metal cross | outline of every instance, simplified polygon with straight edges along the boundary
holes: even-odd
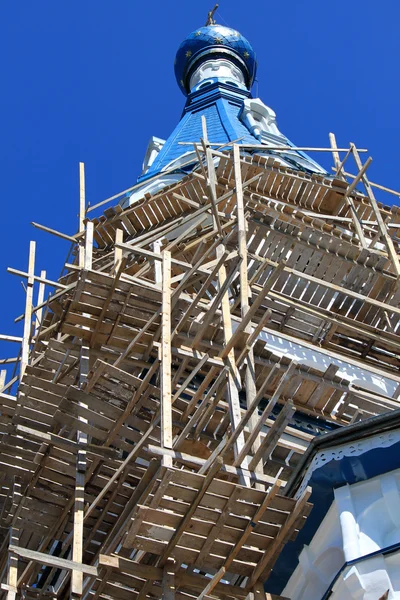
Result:
[[[206,24],[206,26],[214,25],[216,24],[216,20],[213,18],[214,14],[218,8],[219,5],[217,3],[212,10],[208,12],[208,16]]]

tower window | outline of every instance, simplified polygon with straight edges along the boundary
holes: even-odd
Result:
[[[207,81],[205,82],[198,86],[200,87],[197,89],[201,89],[203,88],[211,85],[212,83],[211,81]]]

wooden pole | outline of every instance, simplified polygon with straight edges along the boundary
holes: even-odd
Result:
[[[165,250],[162,254],[162,303],[161,326],[161,412],[161,445],[163,448],[172,449],[173,438],[172,427],[172,400],[171,377],[171,272],[171,253]],[[171,457],[166,455],[163,459],[164,466],[172,466],[172,461]]]
[[[92,222],[88,221],[86,225],[85,243],[84,262],[84,270],[92,270],[93,252],[93,241],[94,225]]]
[[[33,292],[34,282],[35,254],[36,244],[33,240],[30,244],[28,268],[28,275],[26,296],[25,313],[22,347],[22,351],[20,367],[20,381],[23,376],[28,363],[31,331],[32,309]]]
[[[7,585],[8,585],[7,600],[16,600],[17,596],[18,570],[18,557],[15,552],[9,550],[8,557],[8,562]],[[11,527],[9,533],[10,546],[13,545],[18,545],[18,532],[15,528]]]
[[[114,257],[114,276],[117,273],[121,265],[123,256],[123,252],[122,248],[117,247],[117,244],[122,244],[123,242],[123,230],[118,228],[115,232],[115,236]]]
[[[80,192],[79,215],[79,232],[83,233],[85,229],[85,224],[84,224],[86,213],[85,187],[85,167],[83,162],[79,162],[79,188]],[[79,246],[79,265],[82,269],[84,266],[84,256],[85,252],[82,240],[81,239]]]
[[[40,281],[39,286],[37,304],[40,308],[37,309],[36,314],[35,332],[35,336],[37,335],[39,330],[42,323],[43,313],[43,305],[45,290],[45,283]],[[42,270],[40,275],[42,279],[46,279],[46,270]]]
[[[361,176],[375,216],[382,239],[387,249],[388,254],[390,258],[397,278],[400,279],[400,262],[392,240],[388,232],[388,230],[383,219],[371,186],[365,173],[368,160],[363,166],[356,147],[353,143],[352,146],[353,152],[356,164],[359,169],[359,173],[353,183]]]
[[[7,595],[7,600],[16,600],[17,596],[18,572],[18,554],[11,549],[19,546],[19,530],[12,525],[12,524],[9,531],[9,543],[8,566],[7,583],[9,587]],[[15,516],[20,505],[22,494],[22,488],[20,480],[15,477],[13,485],[11,515]]]
[[[339,173],[340,165],[340,159],[337,146],[336,139],[335,135],[333,133],[329,133],[329,138],[332,151],[332,154],[335,166],[335,170]]]
[[[79,448],[77,453],[75,479],[74,517],[73,530],[72,553],[72,560],[76,563],[83,563],[84,505],[85,480],[87,465],[87,453],[88,435],[84,431],[77,430],[77,441]],[[93,236],[93,223],[89,221],[86,225],[86,232],[84,223],[85,215],[85,191],[84,164],[80,162],[80,210],[79,219],[80,231],[85,231],[84,246],[80,245],[79,250],[79,266],[86,270],[91,270],[92,266]],[[83,339],[81,343],[80,357],[79,384],[81,388],[86,384],[87,378],[89,371],[89,346]],[[83,572],[77,569],[73,569],[71,579],[71,599],[77,597],[81,597],[83,590]],[[83,423],[87,423],[87,419],[79,415],[78,420]],[[87,405],[79,401],[78,406],[84,409],[89,407]]]
[[[209,146],[207,131],[206,118],[202,116],[203,143],[206,154],[207,168],[208,173],[207,184],[209,191],[211,204],[214,220],[214,225],[221,237],[223,237],[223,232],[218,214],[216,184],[216,175],[212,152]]]
[[[174,569],[175,561],[169,559],[166,565],[165,565],[163,570],[162,587],[162,600],[175,600],[175,576]]]
[[[229,367],[227,392],[231,424],[233,432],[237,428],[241,420],[241,412],[239,396],[238,383],[239,374],[236,368],[234,351],[232,348],[225,359]],[[228,292],[225,292],[221,300],[223,324],[224,336],[224,340],[225,344],[229,341],[232,336],[232,327]],[[236,457],[240,453],[245,443],[243,431],[237,438],[234,448]],[[223,263],[218,272],[219,287],[223,288],[226,278],[226,271],[225,266]],[[225,250],[223,245],[217,246],[217,258],[221,257]],[[245,485],[250,485],[250,481],[246,478],[241,482]],[[245,459],[243,466],[247,468]]]
[[[239,255],[241,259],[239,270],[240,278],[240,290],[241,316],[243,320],[249,311],[249,300],[251,293],[248,280],[248,267],[247,244],[246,225],[240,158],[240,150],[239,146],[235,144],[233,148],[234,170],[237,208],[238,228],[238,237]],[[246,408],[251,406],[256,396],[256,381],[254,355],[252,346],[247,353],[247,363],[245,373]],[[254,454],[260,446],[260,436],[256,434],[252,447]],[[257,422],[257,416],[254,412],[249,421],[249,429],[253,430]],[[247,334],[251,335],[251,326],[249,323],[243,331]],[[262,473],[263,469],[262,464],[256,466],[255,471]],[[256,487],[260,487],[258,483]]]

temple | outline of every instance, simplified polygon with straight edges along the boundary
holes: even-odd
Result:
[[[295,145],[279,130],[275,110],[250,94],[257,70],[256,52],[240,32],[218,24],[214,8],[205,24],[186,37],[175,54],[175,76],[186,101],[181,119],[167,140],[151,137],[141,170],[131,188],[89,207],[86,202],[84,164],[80,162],[78,231],[72,235],[35,223],[38,228],[70,242],[71,249],[57,282],[35,271],[35,241],[30,242],[28,270],[8,269],[27,282],[22,337],[2,334],[0,339],[21,345],[18,357],[0,359],[15,369],[1,371],[0,414],[0,597],[9,600],[196,600],[384,600],[400,598],[400,289],[400,209],[376,199],[400,194],[368,179],[370,158],[352,143],[340,149],[333,134],[326,149]],[[330,173],[317,163],[322,152],[334,160]]]

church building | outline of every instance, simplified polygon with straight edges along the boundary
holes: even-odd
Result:
[[[327,149],[297,145],[280,131],[276,111],[251,93],[258,62],[252,45],[240,32],[217,23],[214,8],[204,25],[191,32],[178,47],[174,66],[177,83],[185,98],[182,117],[166,141],[153,135],[144,154],[143,168],[132,188],[106,205],[86,207],[83,164],[80,171],[80,221],[61,278],[55,283],[35,274],[32,243],[27,281],[25,324],[18,375],[3,385],[0,395],[0,595],[8,600],[61,600],[68,597],[89,600],[219,600],[400,600],[400,208],[378,202],[375,191],[392,191],[368,180],[369,158],[353,144],[338,149],[333,133]],[[313,159],[320,152],[332,158],[334,168],[329,173]]]

